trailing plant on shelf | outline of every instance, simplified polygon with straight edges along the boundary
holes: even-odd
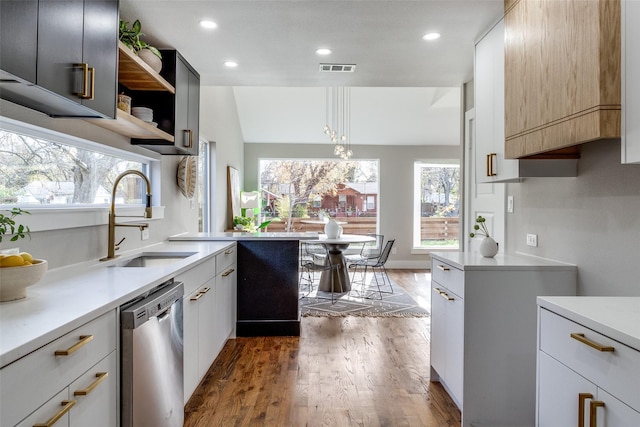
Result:
[[[119,28],[119,37],[120,41],[131,49],[136,53],[143,49],[148,49],[159,58],[163,58],[158,49],[150,45],[139,38],[145,34],[141,32],[141,24],[139,20],[137,20],[130,26],[129,22],[120,19]]]
[[[30,212],[18,208],[14,208],[10,211],[0,211],[0,243],[3,239],[3,235],[8,234],[12,235],[9,241],[16,241],[20,238],[30,237],[30,231],[29,227],[22,224],[17,224],[14,218],[19,215],[30,215]],[[8,214],[4,214],[1,212],[8,212]]]

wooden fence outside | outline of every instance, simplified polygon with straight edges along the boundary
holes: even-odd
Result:
[[[459,218],[452,218],[426,217],[428,218],[421,218],[421,240],[449,240],[458,239],[459,227]],[[350,217],[348,218],[338,218],[338,221],[344,221],[347,223],[342,225],[344,234],[361,234],[376,233],[376,217]],[[299,232],[318,232],[322,233],[324,230],[324,225],[320,224],[309,224],[302,222],[309,219],[299,218],[292,218],[292,231]],[[272,221],[266,229],[270,232],[282,232],[286,230],[287,221]]]

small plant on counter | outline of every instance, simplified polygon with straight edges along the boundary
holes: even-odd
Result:
[[[128,47],[137,53],[139,51],[143,49],[148,49],[159,58],[163,58],[158,49],[150,45],[139,38],[144,35],[141,31],[141,24],[139,20],[136,20],[130,27],[128,22],[120,19],[119,28],[119,40]]]
[[[486,223],[486,219],[482,216],[478,216],[475,221],[476,223],[473,228],[474,228],[475,232],[472,232],[468,235],[472,238],[479,236],[490,237],[488,230],[485,223]]]
[[[30,231],[29,227],[22,224],[16,224],[14,218],[19,215],[30,215],[30,212],[18,208],[14,208],[10,211],[2,211],[5,212],[10,212],[6,215],[0,212],[0,243],[3,239],[2,235],[8,234],[12,234],[10,241],[16,241],[20,238],[30,237]]]

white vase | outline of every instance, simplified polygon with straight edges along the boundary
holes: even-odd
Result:
[[[149,49],[141,49],[138,53],[139,58],[149,65],[152,69],[158,73],[162,70],[162,60]]]
[[[327,236],[327,238],[332,239],[338,238],[340,233],[340,227],[338,223],[333,219],[331,219],[325,224],[324,231]]]
[[[480,252],[483,257],[492,258],[497,254],[498,250],[498,244],[495,240],[490,237],[485,237],[481,243],[479,249]]]

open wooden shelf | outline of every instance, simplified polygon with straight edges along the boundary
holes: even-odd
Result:
[[[119,40],[119,63],[118,82],[132,90],[151,91],[166,91],[175,94],[175,88],[147,64],[138,57],[134,52],[121,42]]]
[[[131,138],[148,139],[164,139],[174,143],[174,137],[166,132],[119,109],[117,109],[117,115],[115,120],[103,119],[86,119],[96,125],[101,127]]]

